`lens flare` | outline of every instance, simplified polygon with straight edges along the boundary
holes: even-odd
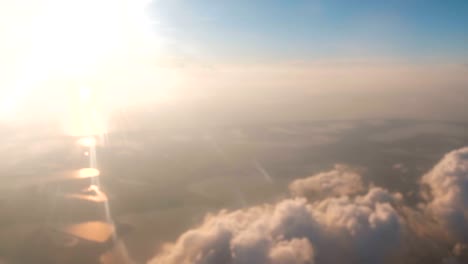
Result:
[[[83,86],[73,90],[69,95],[68,111],[65,112],[63,118],[65,133],[72,136],[88,138],[79,141],[87,146],[91,147],[95,145],[95,142],[89,138],[98,135],[102,135],[107,132],[106,119],[106,115],[102,108],[101,103],[103,99],[98,92],[97,92],[91,87],[87,86]]]
[[[105,129],[101,121],[103,110],[109,111],[128,106],[128,99],[132,96],[144,99],[149,97],[142,91],[135,91],[135,87],[141,87],[140,83],[147,84],[154,75],[153,70],[154,62],[165,56],[161,50],[163,38],[145,11],[150,1],[146,0],[28,0],[19,2],[15,1],[0,1],[0,46],[5,49],[0,49],[0,66],[3,74],[0,78],[0,121],[36,121],[38,116],[54,122],[65,119],[69,122],[78,122],[66,109],[71,106],[67,96],[82,85],[91,85],[95,87],[82,87],[75,99],[99,105],[100,109],[88,123],[77,127],[67,124],[73,136],[93,133]],[[106,90],[113,97],[105,102],[95,103],[94,89]],[[95,111],[92,107],[87,111]]]
[[[85,147],[91,148],[89,147],[95,147],[97,143],[97,141],[95,137],[82,137],[77,141],[78,145]],[[87,151],[86,154],[87,152],[89,156],[89,154]]]
[[[89,178],[96,177],[100,175],[100,171],[98,169],[94,168],[83,168],[79,170],[78,173],[79,178]]]

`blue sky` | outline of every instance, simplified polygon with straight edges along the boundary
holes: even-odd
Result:
[[[244,60],[295,60],[350,57],[392,57],[414,60],[446,60],[463,63],[468,56],[468,1],[321,1],[239,0],[235,1],[193,0],[183,0],[163,1],[159,0],[152,3],[148,10],[149,14],[157,23],[156,28],[171,40],[176,50],[204,58]]]
[[[45,114],[62,112],[64,99],[50,105],[50,98],[72,96],[81,84],[104,95],[112,93],[111,99],[104,96],[103,103],[109,110],[144,105],[183,105],[189,102],[209,112],[238,111],[245,117],[252,112],[259,113],[259,106],[264,107],[265,117],[277,119],[279,114],[284,114],[286,119],[353,119],[367,117],[468,120],[466,111],[468,88],[468,1],[427,1],[412,0],[377,1],[233,0],[25,0],[26,3],[15,1],[0,1],[0,69],[2,74],[0,80],[0,116],[12,117],[22,108],[26,116],[33,109],[52,109]]]

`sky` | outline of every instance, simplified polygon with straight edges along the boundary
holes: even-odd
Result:
[[[97,107],[108,115],[117,111],[154,111],[172,116],[187,116],[186,112],[196,113],[199,119],[243,120],[247,122],[272,121],[384,118],[395,119],[429,119],[466,121],[468,117],[462,109],[466,103],[468,78],[467,16],[468,4],[464,1],[361,1],[354,3],[347,1],[257,1],[123,0],[75,1],[42,0],[25,2],[7,1],[1,2],[0,53],[3,59],[0,63],[0,120],[7,122],[22,120],[38,115],[47,119],[70,119],[67,108],[83,93],[91,93]]]
[[[334,1],[307,1],[303,0],[289,1],[177,1],[154,1],[148,11],[150,15],[157,22],[156,27],[160,28],[179,43],[187,44],[185,52],[205,58],[250,61],[333,59],[343,57],[387,57],[408,60],[424,61],[433,59],[465,63],[468,55],[466,44],[468,35],[466,31],[468,4],[464,1]]]

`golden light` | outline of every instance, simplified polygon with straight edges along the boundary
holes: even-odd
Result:
[[[93,222],[85,222],[64,227],[62,230],[63,231],[77,237],[84,239],[88,241],[93,241],[101,243],[107,241],[114,231],[114,226],[108,223],[104,222],[95,221]]]
[[[79,91],[79,93],[80,101],[85,102],[89,102],[91,99],[91,89],[88,87],[81,87]]]
[[[95,147],[97,142],[96,138],[94,137],[82,137],[77,141],[78,145],[85,147]]]
[[[78,177],[81,178],[89,178],[96,177],[100,175],[100,171],[98,169],[94,168],[83,168],[78,171]]]
[[[45,111],[53,118],[66,119],[67,133],[74,135],[86,135],[99,134],[106,130],[105,117],[107,112],[126,105],[129,100],[148,99],[141,90],[135,92],[135,87],[147,88],[140,84],[150,85],[160,90],[168,83],[166,75],[155,77],[154,58],[160,57],[161,38],[152,26],[152,22],[146,15],[145,9],[149,0],[28,0],[0,2],[0,58],[0,67],[6,67],[14,73],[0,76],[0,117],[6,120],[16,115],[20,107],[35,113]],[[67,110],[70,95],[78,106],[78,110]],[[34,103],[23,103],[34,90]]]
[[[32,49],[32,55],[36,61],[56,74],[75,75],[85,74],[95,68],[98,64],[116,54],[132,49],[131,45],[141,45],[135,42],[144,41],[149,35],[147,31],[148,21],[144,19],[144,7],[147,1],[136,0],[83,0],[79,1],[65,0],[47,0],[39,10],[39,14],[34,20],[32,39],[34,45]]]
[[[74,90],[70,88],[70,93],[68,96],[68,102],[67,106],[68,110],[64,112],[64,116],[62,117],[66,134],[78,137],[83,137],[77,142],[81,145],[90,147],[96,144],[94,136],[105,134],[107,131],[106,118],[106,114],[100,103],[102,101],[98,94],[93,91],[89,86],[84,86]]]

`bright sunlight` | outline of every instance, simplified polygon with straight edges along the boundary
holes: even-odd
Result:
[[[95,121],[96,117],[95,109],[98,103],[100,110],[110,108],[109,101],[115,104],[131,97],[129,94],[136,93],[134,87],[119,88],[119,73],[127,73],[126,81],[134,83],[148,83],[148,77],[159,90],[169,82],[164,74],[147,75],[149,66],[148,58],[157,58],[160,54],[158,42],[160,38],[145,13],[148,0],[84,0],[80,1],[62,0],[49,0],[33,1],[26,1],[0,4],[1,27],[0,32],[6,43],[1,43],[9,49],[0,49],[6,54],[2,54],[4,68],[11,68],[12,75],[0,78],[0,117],[9,119],[14,118],[20,108],[24,112],[31,112],[34,108],[39,109],[50,108],[50,112],[65,112],[70,105],[76,105],[77,101],[86,104],[90,113],[85,113],[75,108],[72,113],[61,117],[67,119],[66,123],[81,122],[85,119]],[[75,124],[71,127],[84,127],[85,132],[73,132],[73,134],[89,134],[90,126],[96,127],[96,124]],[[106,100],[106,90],[111,90],[115,96],[111,100]],[[84,100],[83,96],[92,97],[92,101]],[[33,103],[25,102],[35,96]],[[93,117],[84,117],[83,114],[89,114]],[[33,105],[38,102],[43,105]],[[73,120],[77,115],[79,120]]]

